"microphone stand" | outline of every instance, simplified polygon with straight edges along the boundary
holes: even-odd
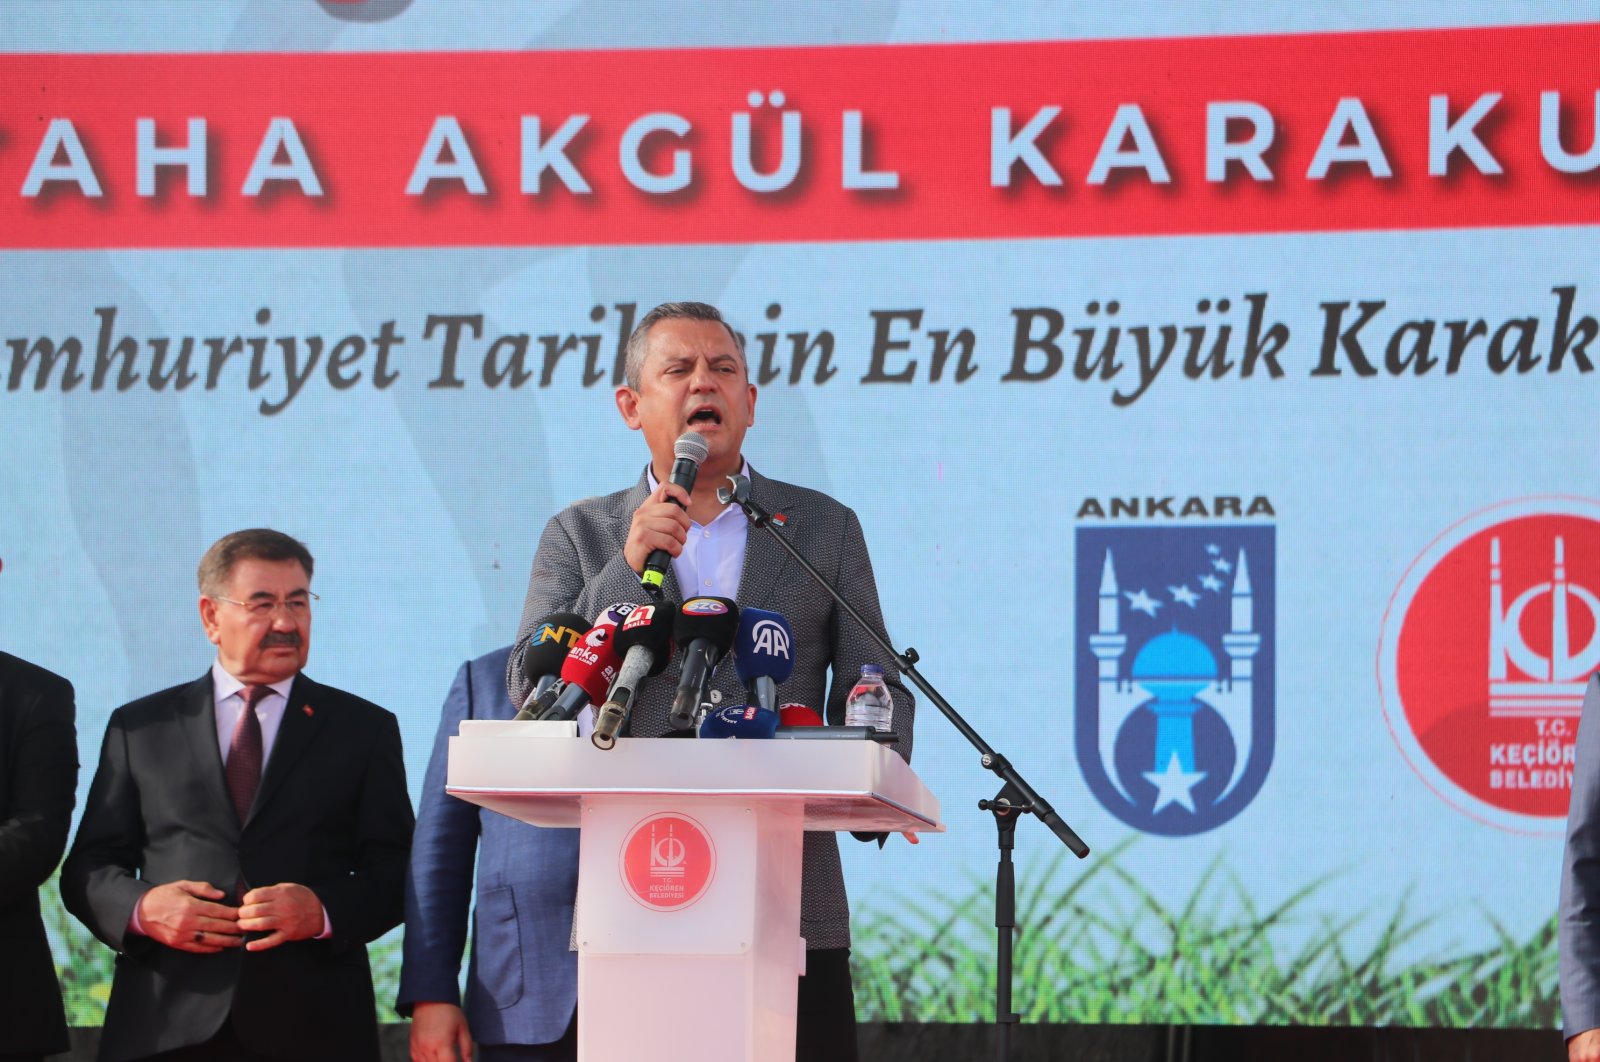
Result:
[[[1011,1026],[1020,1023],[1022,1016],[1012,1011],[1013,947],[1016,926],[1014,866],[1012,860],[1017,818],[1032,813],[1081,860],[1091,850],[1043,797],[1030,785],[1004,755],[997,753],[915,667],[920,658],[913,647],[900,654],[778,530],[786,522],[781,514],[770,514],[751,498],[748,476],[727,476],[729,486],[718,488],[718,501],[737,504],[754,527],[767,531],[868,635],[980,754],[980,766],[994,773],[1004,783],[994,798],[978,801],[979,809],[993,813],[997,831],[998,864],[996,883],[997,972],[996,993],[997,1057],[1003,1062],[1010,1058]]]

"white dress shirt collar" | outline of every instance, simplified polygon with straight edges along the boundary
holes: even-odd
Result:
[[[242,694],[246,684],[225,670],[218,659],[213,664],[211,671],[213,683],[215,713],[219,750],[224,765],[227,760],[234,730],[245,704]],[[292,677],[268,686],[276,695],[265,696],[256,706],[256,714],[262,730],[263,765],[268,761],[287,706],[288,695],[294,681]]]

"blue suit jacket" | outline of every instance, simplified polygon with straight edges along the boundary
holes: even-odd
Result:
[[[1578,734],[1561,883],[1559,915],[1559,978],[1565,1037],[1569,1038],[1580,1032],[1600,1026],[1600,674],[1589,679]]]
[[[578,959],[569,949],[577,875],[578,830],[536,828],[446,795],[448,742],[464,719],[511,719],[515,714],[505,684],[509,646],[462,665],[445,702],[422,793],[407,882],[404,958],[396,1009],[408,1017],[414,1003],[427,1001],[460,1002],[458,978],[474,891],[474,862],[477,868],[472,953],[463,1008],[474,1039],[485,1044],[534,1044],[551,1042],[563,1035],[576,1008]]]

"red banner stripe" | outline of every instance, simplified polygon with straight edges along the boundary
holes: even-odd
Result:
[[[1584,157],[1594,143],[1600,24],[1485,29],[1043,43],[586,52],[345,54],[7,55],[0,76],[0,248],[50,248],[653,244],[1115,236],[1593,224],[1600,216],[1600,165]],[[1208,180],[1207,116],[1232,103],[1272,121],[1271,145],[1258,156],[1266,181],[1235,160],[1220,181]],[[453,118],[482,178],[483,195],[458,178],[437,177],[417,196],[406,187],[441,116]],[[537,117],[544,142],[576,115],[586,116],[564,155],[589,191],[577,194],[548,166],[537,192],[523,191],[523,116]],[[192,196],[186,166],[157,166],[153,195],[139,194],[139,119],[151,119],[158,150],[187,145],[192,118],[205,120],[205,194]],[[768,176],[779,169],[781,112],[800,125],[796,174],[773,191],[749,188],[736,174],[735,123],[749,121],[749,169]],[[243,193],[273,119],[288,119],[323,194],[287,178],[293,145],[281,146],[258,196]],[[636,155],[646,177],[631,180],[621,161],[629,130],[647,115],[676,115],[690,131],[646,134]],[[1430,174],[1430,152],[1448,139],[1429,127],[1433,97],[1446,99],[1444,124],[1459,126],[1445,175]],[[992,183],[996,109],[1009,109],[1010,184]],[[638,186],[671,171],[676,151],[689,152],[688,185],[662,195]],[[1542,97],[1559,94],[1561,156],[1543,145]],[[848,112],[860,112],[860,187],[847,187]],[[1344,148],[1322,148],[1327,177],[1310,177],[1331,124]],[[1230,143],[1261,129],[1246,116],[1226,126]],[[1487,94],[1498,94],[1475,125],[1462,117]],[[1037,138],[1017,137],[1031,120],[1043,126]],[[1096,159],[1117,164],[1095,182]],[[88,170],[102,194],[83,194]]]

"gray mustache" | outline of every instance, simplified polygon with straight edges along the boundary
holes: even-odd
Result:
[[[299,648],[301,644],[301,638],[297,632],[271,632],[264,637],[260,644],[263,649],[281,645]]]

